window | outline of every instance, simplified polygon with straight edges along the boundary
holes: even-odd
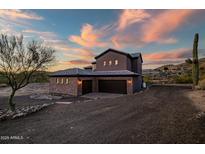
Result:
[[[112,65],[112,61],[110,59],[109,63],[110,67]]]
[[[59,78],[56,78],[56,83],[59,84]]]
[[[115,65],[118,65],[118,60],[115,60]]]
[[[105,62],[104,60],[103,65],[106,66],[106,61]]]
[[[64,83],[64,79],[62,77],[61,82],[62,85]]]
[[[66,78],[66,84],[69,84],[69,78]]]

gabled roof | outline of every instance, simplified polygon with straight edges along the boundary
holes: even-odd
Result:
[[[134,53],[128,54],[130,53],[125,53],[125,52],[110,48],[108,49],[97,56],[94,58],[97,59],[110,51],[115,52],[119,54],[121,54],[127,56],[132,59],[134,59],[140,57],[142,61],[143,62],[142,58],[141,53]]]
[[[74,68],[72,69],[68,69],[55,72],[49,75],[51,77],[64,77],[69,76],[67,77],[71,76],[69,77],[87,76],[93,77],[100,76],[136,76],[140,75],[140,74],[132,72],[127,70],[123,70],[109,71],[91,71],[78,68]]]

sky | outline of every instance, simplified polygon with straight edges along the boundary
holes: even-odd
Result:
[[[54,65],[48,70],[53,71],[76,67],[82,68],[89,65],[94,61],[94,57],[109,48],[113,48],[122,51],[130,53],[141,52],[143,59],[143,69],[152,69],[167,64],[176,64],[184,62],[184,60],[192,57],[192,51],[194,34],[199,32],[199,57],[205,57],[205,10],[121,10],[87,10],[49,10],[0,10],[0,33],[11,35],[18,35],[23,34],[25,41],[36,40],[43,41],[47,46],[51,46],[56,50],[55,54],[56,58]]]

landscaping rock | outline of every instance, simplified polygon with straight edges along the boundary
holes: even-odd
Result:
[[[0,84],[0,88],[3,87],[7,87],[9,85],[5,84]]]
[[[9,110],[5,110],[0,112],[0,121],[6,120],[9,119],[13,119],[28,115],[29,114],[34,113],[41,110],[46,107],[53,104],[54,103],[49,103],[51,104],[46,104],[31,106],[27,106],[19,108],[17,108],[15,112],[13,112]]]
[[[195,115],[196,120],[197,119],[200,119],[205,117],[205,112],[199,112],[199,113]]]
[[[46,100],[44,99],[49,100],[55,100],[62,99],[62,96],[55,96],[47,94],[34,94],[29,96],[31,97],[29,98],[34,99],[41,99]]]

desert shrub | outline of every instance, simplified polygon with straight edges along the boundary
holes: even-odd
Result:
[[[174,78],[174,81],[177,83],[185,83],[183,84],[188,83],[192,83],[192,76],[187,74],[182,74],[184,75],[179,75]]]
[[[201,73],[200,76],[200,80],[204,80],[205,78],[205,74],[203,73]]]
[[[199,85],[201,89],[205,90],[205,79],[199,81]]]
[[[7,84],[7,82],[8,82],[6,77],[2,74],[0,72],[0,84]]]
[[[30,81],[32,83],[40,83],[49,82],[48,72],[35,72],[31,78]],[[7,78],[5,77],[4,73],[0,72],[0,84],[7,84],[8,82]]]
[[[40,83],[49,82],[49,77],[47,72],[37,72],[31,77],[31,81],[29,82],[36,83]]]
[[[152,83],[151,77],[146,75],[143,77],[143,80],[144,82],[150,84],[148,83]]]

